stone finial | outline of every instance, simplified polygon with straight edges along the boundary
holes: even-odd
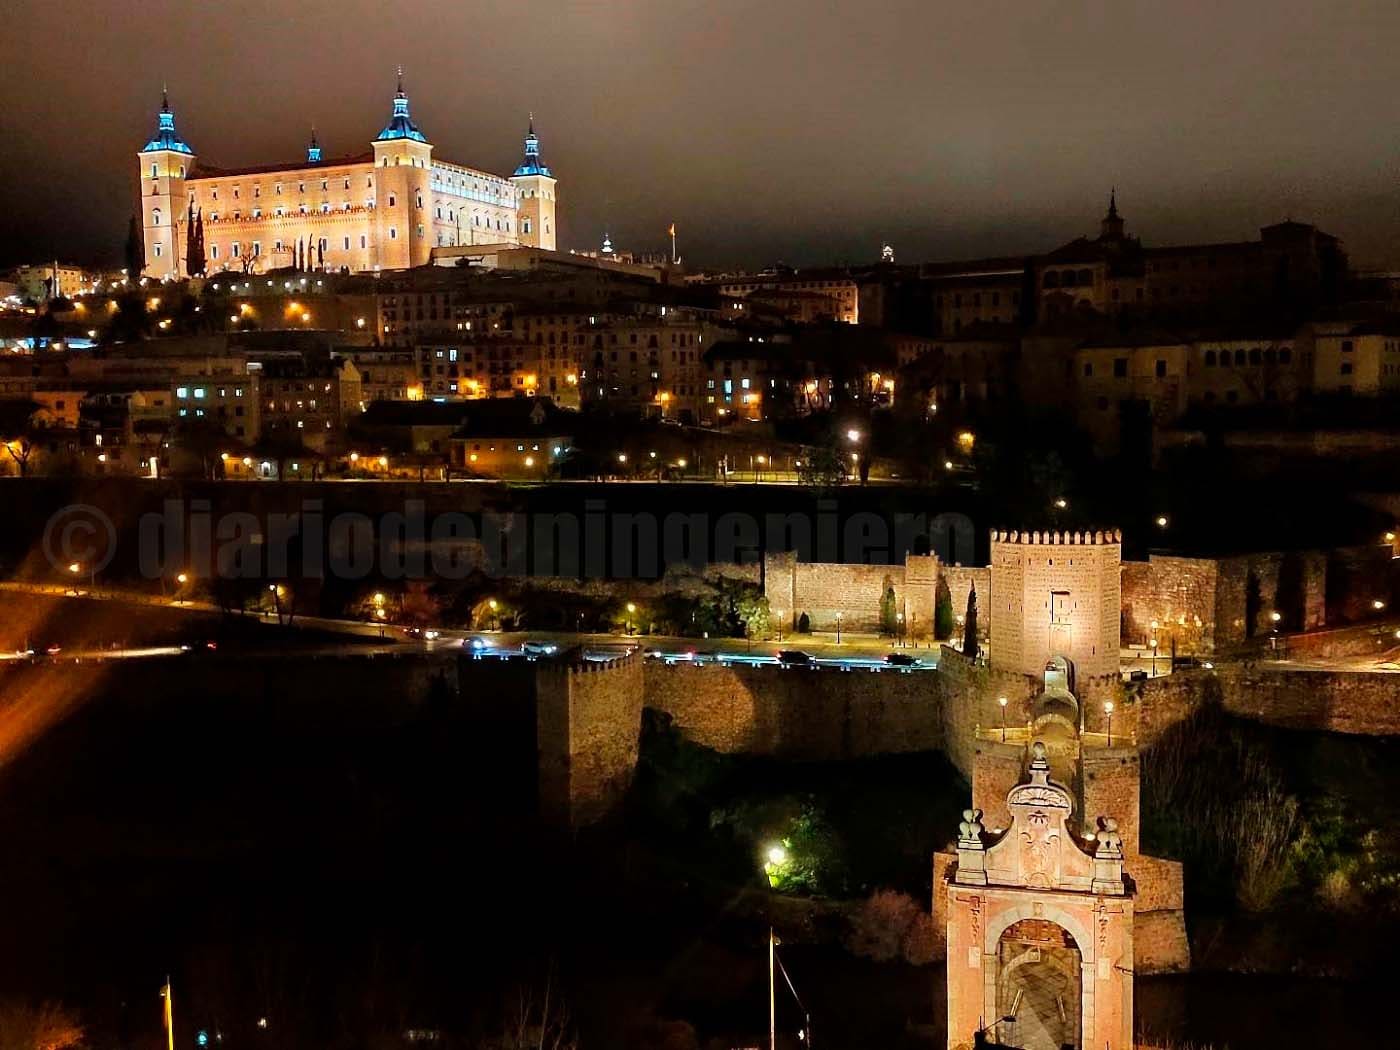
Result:
[[[1095,859],[1112,859],[1121,860],[1123,856],[1123,840],[1118,831],[1118,824],[1116,820],[1102,815],[1098,820],[1098,830],[1095,836],[1096,840]]]
[[[959,849],[980,850],[984,848],[982,837],[984,828],[981,822],[982,810],[978,809],[968,809],[963,811],[963,818],[959,825],[959,832],[958,845]]]
[[[1048,771],[1047,751],[1046,746],[1042,741],[1037,740],[1032,743],[1030,769],[1033,771],[1040,770],[1044,770]]]

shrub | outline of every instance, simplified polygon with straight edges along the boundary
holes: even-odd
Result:
[[[796,629],[799,634],[811,634],[811,623],[808,613],[803,611],[798,619]]]
[[[942,955],[942,944],[932,916],[907,894],[884,888],[876,891],[858,906],[850,918],[845,944],[852,953],[879,962],[885,962],[900,958],[913,965],[927,965]]]

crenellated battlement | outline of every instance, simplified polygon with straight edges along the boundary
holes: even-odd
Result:
[[[991,542],[1030,545],[1103,545],[1122,544],[1122,534],[1120,529],[1098,530],[994,530],[990,534]]]

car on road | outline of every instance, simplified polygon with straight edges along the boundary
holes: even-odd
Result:
[[[479,654],[485,650],[492,648],[491,643],[486,639],[479,637],[472,637],[463,640],[462,647],[472,653]]]
[[[815,667],[815,659],[811,654],[800,650],[779,650],[776,656],[778,663],[785,667]]]
[[[906,653],[896,652],[890,652],[884,658],[884,662],[887,666],[892,667],[907,668],[920,666],[920,662],[918,658]]]
[[[526,640],[521,643],[521,652],[526,655],[552,655],[558,651],[558,646],[554,643],[536,640]]]

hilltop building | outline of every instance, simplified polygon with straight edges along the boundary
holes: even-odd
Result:
[[[156,133],[137,154],[147,275],[160,278],[189,276],[189,236],[203,239],[205,271],[263,272],[284,267],[353,271],[399,270],[427,264],[435,247],[474,245],[555,249],[557,180],[542,159],[531,117],[522,162],[512,176],[502,176],[433,156],[434,146],[412,118],[401,76],[389,120],[364,153],[326,158],[313,131],[304,162],[222,170],[200,160],[177,130],[168,97],[163,97]]]

